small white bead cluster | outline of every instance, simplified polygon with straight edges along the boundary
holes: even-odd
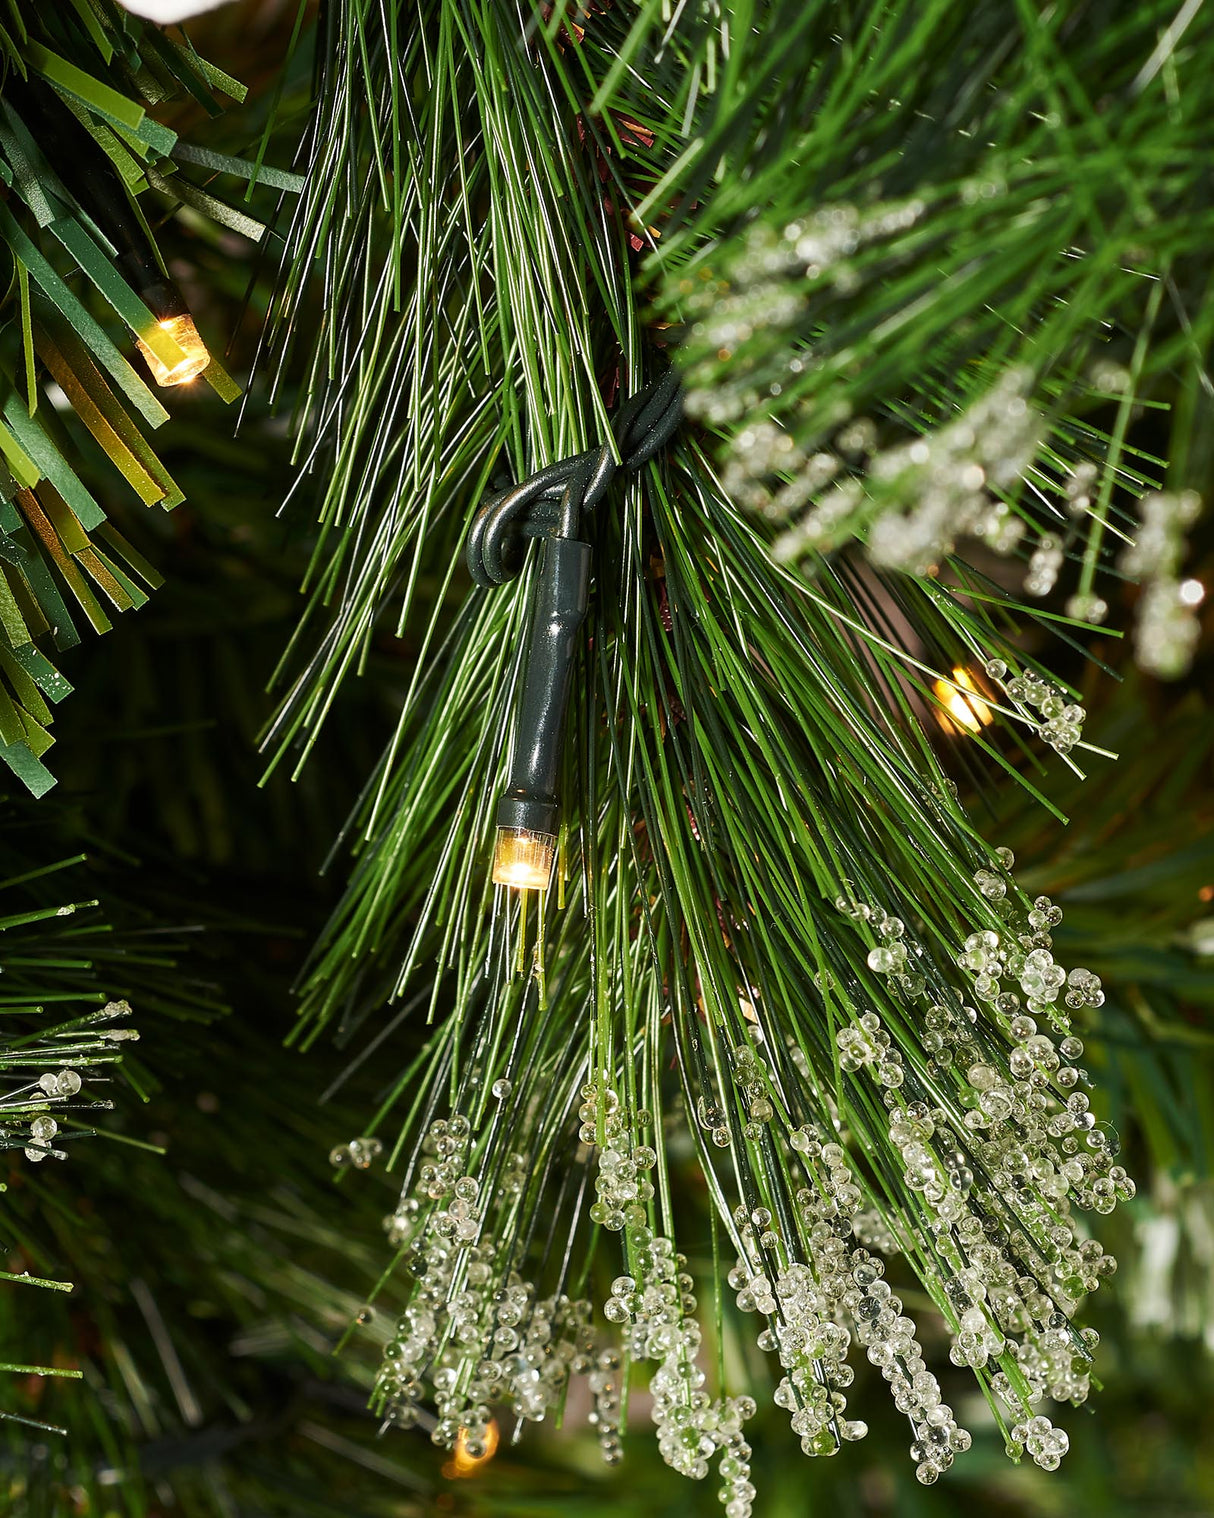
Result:
[[[1012,489],[1030,464],[1040,439],[1043,420],[1028,404],[1029,374],[1011,369],[992,388],[956,420],[909,443],[875,455],[868,469],[869,490],[885,507],[867,531],[868,554],[877,565],[923,574],[941,561],[962,537],[977,538],[1001,556],[1014,552],[1023,534],[1023,523],[994,492]]]
[[[1079,519],[1092,514],[1092,491],[1096,483],[1098,474],[1097,466],[1091,460],[1077,463],[1065,482],[1064,510],[1073,518]],[[1096,625],[1104,623],[1108,614],[1108,604],[1092,590],[1076,592],[1068,598],[1065,608],[1067,616]]]
[[[991,1309],[985,1306],[987,1294],[986,1284],[979,1270],[970,1266],[948,1281],[945,1288],[957,1317],[958,1324],[950,1350],[952,1364],[978,1370],[985,1368],[990,1361],[999,1359],[1007,1347],[1007,1342],[990,1316]]]
[[[628,1325],[624,1339],[632,1359],[658,1361],[650,1386],[659,1449],[668,1466],[695,1480],[708,1475],[710,1458],[720,1454],[719,1472],[723,1482],[719,1495],[727,1518],[750,1518],[756,1490],[750,1481],[750,1447],[742,1433],[743,1423],[755,1413],[755,1403],[749,1396],[712,1398],[704,1389],[705,1375],[695,1360],[701,1343],[692,1278],[686,1272],[686,1258],[676,1253],[669,1239],[660,1236],[647,1239],[636,1249],[636,1275],[617,1277],[604,1311],[610,1321]]]
[[[1019,1345],[1016,1353],[1017,1367],[1029,1388],[1029,1400],[1034,1403],[1046,1396],[1059,1403],[1083,1403],[1091,1390],[1088,1360],[1076,1357],[1075,1331],[1068,1321],[1047,1324],[1035,1337]],[[1099,1335],[1091,1328],[1079,1329],[1079,1338],[1089,1354],[1099,1342]],[[1006,1401],[1007,1388],[1001,1385],[999,1389]]]
[[[1140,502],[1141,522],[1135,542],[1121,555],[1120,566],[1126,573],[1144,582],[1137,609],[1135,647],[1138,663],[1150,673],[1165,679],[1176,679],[1188,670],[1201,631],[1196,612],[1206,591],[1198,580],[1180,580],[1180,569],[1185,550],[1185,533],[1201,513],[1201,499],[1194,491],[1175,493],[1150,493]]]
[[[1088,1364],[1098,1336],[1070,1323],[1080,1299],[1117,1268],[1098,1242],[1081,1236],[1070,1205],[1105,1214],[1134,1193],[1134,1183],[1115,1161],[1116,1138],[1096,1125],[1085,1093],[1086,1073],[1076,1065],[1083,1043],[1066,1029],[1066,1013],[1104,1002],[1099,977],[1082,967],[1067,972],[1053,959],[1050,931],[1063,915],[1048,897],[1039,895],[1025,912],[1008,895],[1011,850],[999,849],[996,869],[977,870],[974,881],[1001,929],[981,928],[968,935],[955,959],[969,992],[988,1012],[957,1002],[934,1001],[926,1010],[921,1044],[927,1059],[913,1080],[877,1013],[866,1012],[836,1035],[841,1067],[850,1074],[864,1070],[882,1087],[891,1143],[902,1158],[905,1185],[923,1200],[937,1250],[951,1270],[944,1287],[951,1310],[953,1363],[991,1372],[991,1386],[1022,1421],[1012,1443],[1050,1469],[1066,1450],[1066,1436],[1030,1414],[1031,1405],[1043,1396],[1080,1403],[1089,1390]],[[895,939],[903,953],[890,957],[887,944],[870,951],[869,967],[881,975],[899,977],[909,956],[905,930]],[[907,1091],[912,1085],[934,1095],[941,1081],[952,1087],[948,1102],[930,1103]],[[850,895],[841,899],[853,920],[882,920],[878,908],[862,913]],[[1014,1385],[1005,1368],[1013,1361],[1018,1370]]]
[[[743,1126],[744,1137],[754,1143],[761,1138],[765,1127],[775,1116],[775,1108],[770,1098],[770,1091],[763,1063],[750,1045],[742,1044],[733,1049],[733,1076],[746,1107],[746,1120]]]
[[[994,657],[984,665],[986,677],[1001,687],[1020,714],[1033,725],[1039,737],[1061,754],[1068,754],[1081,741],[1086,712],[1084,708],[1068,698],[1064,692],[1028,669],[1021,675],[1010,675],[1006,661]]]
[[[1069,1438],[1063,1430],[1053,1425],[1047,1417],[1039,1415],[1017,1425],[1011,1431],[1011,1446],[1013,1451],[1018,1453],[1022,1449],[1027,1452],[1038,1466],[1045,1470],[1056,1470],[1069,1447]]]
[[[76,1069],[62,1068],[57,1072],[47,1071],[38,1078],[38,1086],[45,1096],[65,1098],[75,1095],[81,1090],[82,1080]]]
[[[382,1141],[375,1137],[361,1137],[350,1140],[347,1144],[334,1146],[329,1155],[330,1164],[339,1169],[351,1166],[365,1171],[382,1152],[383,1148]]]
[[[800,1439],[803,1452],[811,1456],[834,1455],[844,1441],[862,1438],[867,1431],[865,1424],[847,1420],[845,1390],[854,1377],[846,1358],[851,1336],[833,1317],[834,1303],[821,1280],[807,1264],[794,1260],[774,1273],[774,1279],[740,1258],[728,1277],[741,1311],[761,1313],[770,1323],[758,1336],[759,1348],[776,1352],[785,1374],[775,1390],[774,1402],[791,1413],[791,1427]],[[819,1221],[822,1197],[806,1188],[797,1195],[798,1209],[812,1228]],[[770,1220],[758,1220],[762,1231],[770,1229]],[[822,1225],[824,1237],[830,1225]],[[820,1249],[816,1263],[822,1265]]]
[[[0,1113],[4,1126],[0,1128],[0,1140],[4,1147],[22,1146],[26,1160],[37,1163],[49,1156],[66,1160],[66,1152],[52,1146],[59,1129],[58,1121],[46,1110],[56,1099],[61,1102],[78,1093],[82,1084],[80,1075],[74,1069],[64,1068],[57,1072],[49,1070],[40,1076],[35,1089],[23,1088],[7,1095],[0,1105]]]
[[[861,249],[911,228],[924,212],[923,202],[915,200],[863,210],[848,204],[828,206],[777,231],[764,223],[754,226],[727,267],[717,271],[705,269],[682,280],[679,289],[690,323],[689,346],[707,356],[689,366],[684,376],[687,413],[713,427],[736,421],[757,409],[760,393],[775,394],[804,367],[790,341],[788,355],[772,364],[769,344],[762,345],[763,368],[758,370],[746,347],[754,335],[793,327],[804,320],[807,296],[828,286],[843,293],[855,288],[857,277],[850,259]],[[723,378],[718,367],[725,358],[731,361],[729,374]]]
[[[593,1367],[594,1338],[591,1303],[560,1295],[544,1298],[511,1267],[512,1250],[486,1232],[480,1180],[467,1172],[471,1130],[466,1118],[459,1114],[431,1124],[424,1145],[431,1155],[419,1168],[413,1192],[385,1222],[391,1241],[406,1248],[405,1267],[416,1280],[412,1296],[385,1349],[372,1400],[386,1422],[411,1427],[429,1385],[438,1416],[431,1439],[450,1448],[462,1434],[469,1454],[484,1446],[493,1402],[506,1402],[518,1418],[539,1422],[562,1401],[571,1371],[586,1372]]]
[[[58,1122],[48,1115],[43,1114],[33,1118],[29,1125],[29,1142],[24,1148],[24,1154],[27,1159],[34,1162],[42,1161],[48,1154],[53,1154],[58,1158],[67,1158],[62,1151],[53,1150],[50,1146],[58,1130]]]
[[[68,1152],[54,1144],[61,1126],[54,1114],[70,1104],[96,1111],[112,1109],[113,1103],[106,1098],[74,1103],[84,1084],[78,1068],[117,1062],[121,1057],[113,1045],[138,1039],[138,1032],[130,1028],[104,1028],[97,1026],[127,1017],[132,1009],[126,1000],[111,1001],[68,1025],[66,1029],[52,1028],[36,1040],[20,1042],[19,1051],[5,1062],[14,1074],[44,1061],[57,1064],[58,1068],[45,1070],[33,1080],[0,1094],[0,1150],[21,1149],[28,1162],[39,1163],[48,1157],[65,1160]],[[60,909],[62,915],[73,909]]]
[[[590,1207],[590,1220],[613,1232],[645,1225],[648,1215],[646,1204],[654,1197],[654,1188],[646,1173],[656,1165],[658,1155],[649,1145],[633,1145],[630,1133],[649,1125],[649,1113],[639,1113],[634,1123],[630,1123],[615,1093],[607,1082],[590,1081],[581,1088],[582,1104],[579,1110],[580,1138],[584,1144],[598,1143],[599,1123],[601,1118],[603,1141],[599,1149],[596,1181],[596,1200]]]
[[[742,1311],[759,1311],[770,1320],[757,1341],[762,1349],[775,1350],[785,1371],[774,1400],[792,1413],[791,1423],[807,1455],[833,1455],[844,1442],[864,1438],[867,1425],[847,1419],[845,1391],[854,1377],[845,1357],[852,1338],[843,1321],[853,1324],[855,1338],[890,1385],[895,1404],[909,1419],[913,1433],[911,1450],[921,1482],[933,1482],[971,1442],[942,1399],[937,1379],[927,1370],[913,1322],[903,1313],[903,1304],[883,1280],[884,1264],[865,1247],[850,1242],[871,1231],[871,1203],[842,1146],[802,1127],[793,1146],[814,1183],[797,1191],[795,1203],[799,1225],[809,1244],[808,1261],[791,1260],[770,1273],[747,1258],[740,1258],[728,1277]],[[798,1248],[776,1232],[770,1212],[761,1206],[748,1214],[740,1208],[734,1219],[749,1256],[780,1259]]]
[[[969,1432],[958,1424],[951,1408],[944,1402],[937,1378],[927,1369],[912,1319],[904,1315],[902,1301],[881,1278],[884,1268],[882,1260],[857,1249],[850,1255],[852,1286],[844,1292],[842,1300],[856,1324],[857,1336],[871,1362],[880,1368],[891,1389],[895,1404],[909,1419],[914,1435],[909,1454],[916,1463],[916,1478],[923,1484],[933,1484],[951,1465],[956,1455],[969,1449],[972,1441]]]
[[[607,1465],[618,1465],[622,1458],[620,1427],[623,1404],[622,1392],[623,1384],[622,1360],[618,1351],[612,1347],[599,1351],[588,1373],[588,1385],[594,1398],[594,1405],[589,1417],[590,1425],[595,1428],[603,1460]]]
[[[1044,424],[1026,400],[1029,375],[1013,369],[957,419],[911,441],[871,454],[864,476],[851,475],[821,495],[795,525],[776,540],[772,553],[781,563],[799,560],[811,551],[828,552],[854,537],[864,537],[870,559],[877,565],[916,574],[928,573],[965,537],[979,539],[1000,555],[1012,554],[1023,536],[1023,523],[998,494],[1013,487],[1031,462]],[[796,463],[806,499],[812,499],[828,481],[821,459]],[[768,468],[784,468],[787,461],[776,455]]]
[[[1045,597],[1053,590],[1064,561],[1064,552],[1060,541],[1055,535],[1046,533],[1039,538],[1030,556],[1024,587],[1026,593],[1038,598]]]
[[[923,975],[909,959],[907,946],[904,941],[905,925],[899,918],[877,907],[855,900],[848,884],[849,895],[836,897],[836,908],[854,920],[869,923],[883,941],[868,952],[867,961],[869,968],[889,977],[894,985],[907,996],[915,997],[921,994],[926,984]]]
[[[1163,679],[1178,679],[1189,669],[1200,635],[1200,625],[1195,609],[1204,597],[1204,589],[1195,581],[1180,583],[1160,577],[1151,580],[1143,589],[1138,603],[1135,648],[1138,663],[1145,671]],[[1197,587],[1191,600],[1185,586],[1190,584]]]
[[[950,1407],[944,1403],[937,1378],[928,1370],[912,1319],[904,1314],[902,1302],[883,1279],[884,1262],[865,1248],[849,1248],[841,1237],[818,1227],[814,1254],[820,1280],[839,1308],[845,1309],[854,1325],[858,1342],[889,1384],[895,1405],[910,1421],[914,1438],[909,1451],[916,1464],[916,1478],[923,1484],[933,1484],[972,1443],[969,1432],[958,1425]],[[824,1163],[829,1164],[835,1204],[851,1225],[848,1231],[855,1235],[862,1194],[843,1148],[836,1144],[826,1144],[821,1151]],[[844,1437],[861,1437],[865,1426],[859,1423],[844,1431]],[[911,1188],[923,1190],[923,1180],[918,1174]],[[909,1170],[915,1161],[906,1155]]]
[[[858,1243],[867,1249],[874,1250],[883,1255],[890,1256],[901,1251],[902,1245],[881,1214],[875,1207],[871,1207],[856,1214],[853,1220],[853,1231]]]
[[[829,206],[780,230],[756,224],[728,266],[702,267],[681,279],[678,292],[687,316],[685,406],[690,418],[732,433],[721,476],[724,491],[740,505],[776,523],[795,522],[772,545],[778,562],[796,562],[861,538],[874,564],[915,574],[929,573],[965,538],[977,539],[1002,556],[1018,550],[1026,525],[1005,501],[1032,465],[1047,422],[1028,402],[1033,378],[1026,370],[1009,370],[958,417],[912,440],[880,451],[871,421],[852,418],[845,403],[815,410],[812,429],[820,437],[837,428],[828,447],[801,444],[788,414],[798,405],[798,384],[814,360],[803,334],[811,330],[815,300],[853,293],[860,279],[855,255],[914,226],[926,212],[922,200],[864,210],[850,205]],[[1196,496],[1188,492],[1146,496],[1142,533],[1122,561],[1129,572],[1148,578],[1139,607],[1137,650],[1143,668],[1172,679],[1189,667],[1197,636],[1194,581],[1178,580],[1184,530],[1199,510]],[[1047,529],[1033,543],[1023,588],[1034,598],[1052,593],[1067,552],[1063,538]],[[1092,515],[1097,467],[1081,460],[1058,486],[1062,509],[1074,520]],[[1088,588],[1068,597],[1066,615],[1097,626],[1107,620],[1108,604]],[[1119,389],[1127,380],[1119,366],[1102,366],[1096,384]],[[788,332],[788,343],[773,353],[772,332]]]

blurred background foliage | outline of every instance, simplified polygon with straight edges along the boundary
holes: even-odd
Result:
[[[92,962],[58,982],[83,997],[129,996],[143,1037],[107,1136],[78,1147],[68,1165],[33,1168],[8,1155],[3,1269],[76,1282],[70,1295],[0,1282],[0,1360],[82,1367],[82,1382],[9,1376],[0,1385],[0,1412],[64,1427],[66,1437],[8,1421],[0,1435],[0,1499],[15,1518],[80,1515],[331,1518],[609,1513],[634,1518],[717,1512],[716,1494],[667,1470],[648,1436],[629,1439],[620,1469],[603,1468],[583,1408],[570,1407],[562,1437],[536,1431],[465,1476],[418,1431],[380,1439],[362,1404],[392,1310],[391,1286],[373,1315],[359,1310],[383,1263],[378,1222],[396,1197],[381,1169],[335,1177],[327,1152],[350,1137],[379,1092],[373,1067],[343,1073],[340,1049],[284,1050],[293,1019],[291,981],[337,890],[319,868],[389,731],[410,658],[409,638],[378,644],[364,680],[349,683],[299,783],[278,772],[262,788],[256,743],[270,710],[264,688],[298,617],[309,530],[277,513],[290,468],[287,429],[254,391],[234,437],[232,416],[210,394],[179,395],[158,444],[187,501],[171,515],[135,515],[100,471],[87,483],[167,579],[148,606],[63,662],[80,687],[57,721],[59,789],[37,804],[15,791],[4,800],[0,877],[7,879],[86,851],[88,860],[5,892],[5,911],[97,898],[101,905],[19,931],[41,954]],[[1104,1112],[1120,1130],[1140,1196],[1102,1229],[1122,1269],[1092,1318],[1102,1333],[1101,1394],[1072,1426],[1072,1451],[1058,1474],[1009,1465],[991,1426],[967,1406],[976,1449],[939,1487],[919,1488],[905,1459],[905,1426],[883,1396],[864,1397],[871,1437],[836,1461],[806,1462],[763,1392],[753,1430],[755,1481],[766,1518],[828,1509],[841,1518],[945,1518],[977,1509],[1004,1518],[1084,1514],[1193,1518],[1214,1513],[1214,1013],[1214,643],[1207,615],[1205,644],[1183,685],[1107,678],[1093,665],[1060,672],[1082,684],[1091,740],[1120,754],[1079,781],[1054,776],[1051,796],[1070,820],[1065,831],[1021,790],[966,763],[964,730],[939,733],[989,838],[1014,847],[1027,888],[1048,892],[1065,910],[1061,955],[1101,974],[1109,1000],[1083,1031]],[[275,90],[281,112],[266,160],[286,166],[309,83],[306,44],[278,74],[296,22],[293,5],[232,4],[190,26],[198,50],[251,85],[249,102],[207,127],[206,144],[224,152],[257,151]],[[227,368],[246,374],[259,328],[259,262],[273,254],[197,218],[178,219],[161,235],[204,329],[232,334]],[[1200,395],[1192,445],[1168,483],[1214,496],[1209,399]],[[1189,572],[1214,585],[1209,521],[1197,530]],[[1139,446],[1158,447],[1159,417],[1140,421]],[[1095,651],[1120,670],[1129,663],[1108,639]],[[197,111],[164,117],[187,136]],[[1109,623],[1128,621],[1132,587]],[[20,947],[11,931],[0,944],[8,962]],[[352,1352],[332,1354],[349,1329]]]

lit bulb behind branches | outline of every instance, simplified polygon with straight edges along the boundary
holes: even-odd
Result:
[[[935,712],[936,718],[945,731],[975,734],[993,721],[987,698],[981,691],[972,674],[963,667],[953,667],[951,682],[941,679],[934,680],[932,690],[942,704]]]

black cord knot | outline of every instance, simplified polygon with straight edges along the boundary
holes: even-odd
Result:
[[[583,514],[592,510],[607,493],[618,471],[640,469],[671,439],[682,417],[682,392],[677,374],[671,369],[630,398],[618,411],[611,429],[617,449],[605,444],[541,469],[526,480],[490,497],[478,510],[468,538],[467,563],[474,583],[485,588],[500,584],[521,573],[528,541],[537,538],[577,538]]]

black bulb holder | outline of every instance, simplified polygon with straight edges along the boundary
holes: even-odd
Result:
[[[515,720],[515,732],[508,788],[498,806],[496,820],[498,828],[520,829],[547,835],[556,834],[559,810],[557,798],[558,759],[578,634],[587,613],[591,550],[589,543],[576,539],[554,538],[544,546],[526,649],[526,664]]]
[[[484,587],[500,584],[522,572],[528,539],[543,541],[543,558],[537,577],[517,708],[507,789],[498,805],[494,881],[508,886],[545,890],[550,882],[559,825],[558,779],[563,730],[579,634],[588,609],[591,545],[580,536],[584,519],[604,497],[619,469],[639,470],[670,439],[681,420],[681,389],[672,370],[636,394],[618,413],[613,428],[615,447],[604,445],[553,465],[491,497],[476,513],[466,555],[473,580]]]

